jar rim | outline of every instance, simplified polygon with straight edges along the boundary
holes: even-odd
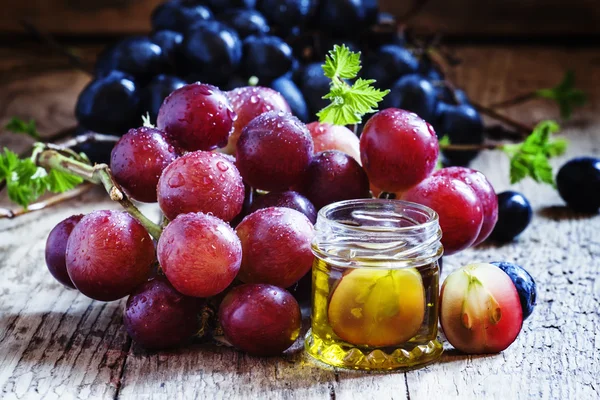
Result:
[[[419,228],[426,228],[439,225],[439,217],[437,213],[429,207],[413,202],[403,200],[391,199],[380,199],[375,198],[371,199],[358,199],[346,200],[332,203],[320,209],[318,213],[318,218],[321,218],[331,225],[346,229],[354,230],[357,232],[371,232],[375,231],[382,232],[393,232],[398,233],[407,232]],[[338,211],[347,208],[355,207],[358,205],[364,205],[365,203],[369,204],[390,205],[399,205],[421,211],[427,216],[427,221],[422,223],[415,223],[415,225],[399,227],[393,226],[354,226],[332,219],[329,214],[334,211]]]

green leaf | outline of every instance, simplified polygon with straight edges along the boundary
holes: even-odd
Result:
[[[32,119],[28,122],[25,121],[17,117],[12,117],[9,121],[5,126],[5,129],[13,133],[21,134],[25,134],[39,141],[40,136],[37,130],[35,120]]]
[[[317,114],[320,122],[325,122],[337,125],[348,125],[361,123],[364,114],[376,112],[377,105],[390,90],[382,91],[373,86],[374,80],[358,78],[353,84],[347,84],[346,80],[354,79],[360,70],[360,53],[351,52],[345,45],[340,46],[336,45],[329,53],[323,66],[324,74],[331,79],[330,92],[322,97],[332,102]]]
[[[575,74],[572,70],[566,72],[562,81],[556,87],[537,90],[535,93],[537,97],[553,100],[558,104],[560,111],[561,117],[568,120],[571,116],[574,108],[585,105],[587,101],[587,97],[584,91],[575,88]]]
[[[440,147],[444,146],[448,146],[451,144],[450,139],[448,135],[444,135],[441,139],[438,140],[438,144]]]
[[[356,53],[351,51],[346,45],[339,46],[334,44],[334,48],[328,54],[322,67],[326,77],[333,79],[351,79],[355,78],[361,68],[360,63],[360,52]]]
[[[10,199],[21,206],[26,207],[48,191],[55,193],[61,193],[71,189],[83,182],[82,178],[66,173],[55,170],[48,172],[43,168],[36,165],[31,158],[19,159],[18,155],[8,149],[4,148],[4,154],[0,153],[0,181],[6,181],[7,191]]]
[[[551,139],[551,135],[559,130],[558,124],[553,121],[542,121],[536,126],[531,134],[527,137],[523,143],[502,146],[502,150],[510,157],[510,179],[512,184],[516,183],[528,177],[533,178],[536,182],[545,183],[555,186],[552,168],[549,162],[550,158],[564,153],[567,146],[567,141],[563,139]]]

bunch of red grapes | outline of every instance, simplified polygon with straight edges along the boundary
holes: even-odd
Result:
[[[207,298],[220,299],[218,318],[226,339],[236,348],[258,356],[282,353],[297,339],[301,326],[301,312],[297,301],[287,290],[310,272],[313,261],[311,248],[317,211],[324,206],[342,200],[371,197],[371,189],[395,194],[400,198],[429,206],[439,213],[445,251],[448,255],[484,241],[497,220],[497,200],[492,186],[480,172],[458,166],[434,172],[440,148],[433,127],[412,112],[391,108],[377,113],[367,122],[360,139],[348,128],[314,122],[306,125],[291,114],[289,105],[277,91],[262,87],[242,87],[226,93],[211,85],[195,83],[177,89],[165,99],[158,114],[157,128],[143,127],[128,131],[113,148],[110,167],[115,180],[132,200],[158,203],[168,221],[158,241],[154,242],[142,224],[125,212],[103,210],[71,217],[59,223],[49,235],[45,257],[51,273],[62,283],[95,300],[112,301],[128,296],[123,322],[132,338],[147,349],[175,347],[190,342],[200,329],[199,313]]]

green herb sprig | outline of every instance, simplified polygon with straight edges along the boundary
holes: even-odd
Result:
[[[587,101],[587,97],[584,91],[576,88],[575,85],[575,72],[570,70],[565,73],[564,79],[559,84],[552,88],[540,89],[534,92],[537,97],[553,100],[558,104],[561,117],[565,119],[569,119],[573,113],[573,109],[585,105]]]
[[[27,122],[17,117],[12,117],[5,126],[4,128],[8,131],[19,134],[25,134],[39,141],[41,138],[37,130],[35,120],[31,119]]]
[[[378,103],[388,94],[389,90],[382,91],[374,87],[375,80],[358,78],[353,84],[349,84],[347,80],[355,79],[361,69],[360,52],[352,52],[348,47],[335,45],[326,57],[325,63],[322,67],[325,75],[331,79],[330,92],[323,97],[332,102],[317,114],[320,122],[325,122],[337,125],[351,125],[361,123],[362,117],[366,114],[376,112]]]
[[[0,182],[5,181],[9,198],[14,202],[26,208],[30,204],[36,200],[48,191],[54,193],[62,193],[72,189],[83,182],[82,178],[65,172],[54,169],[47,170],[37,165],[35,159],[36,151],[32,157],[22,159],[15,153],[4,147],[4,152],[0,154]]]

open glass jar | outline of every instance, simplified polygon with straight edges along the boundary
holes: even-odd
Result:
[[[316,225],[316,234],[312,247],[315,258],[312,273],[312,325],[306,336],[305,347],[309,355],[329,365],[362,370],[386,370],[418,367],[435,361],[443,351],[441,343],[437,339],[437,331],[439,288],[439,259],[443,252],[438,216],[432,209],[415,203],[395,200],[361,199],[334,203],[320,210]]]

